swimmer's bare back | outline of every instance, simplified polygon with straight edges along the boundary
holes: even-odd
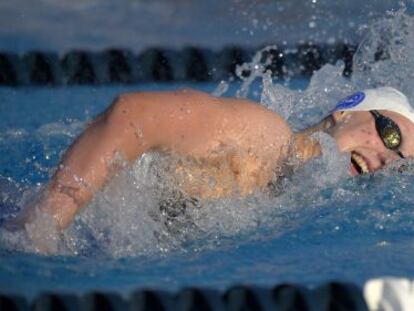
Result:
[[[197,172],[204,171],[210,172],[215,180],[214,187],[200,179],[183,181],[184,191],[193,196],[201,198],[213,198],[230,195],[235,191],[243,195],[251,193],[255,189],[266,186],[275,170],[279,168],[286,156],[292,133],[288,125],[280,116],[253,102],[243,99],[215,97],[201,92],[189,90],[183,90],[175,92],[132,93],[119,96],[107,110],[97,117],[75,141],[67,151],[49,185],[44,198],[40,205],[41,211],[51,214],[59,229],[63,229],[69,225],[75,214],[91,200],[95,192],[102,188],[117,168],[115,158],[118,153],[128,161],[133,162],[145,152],[155,150],[170,152],[180,157],[193,159],[199,164],[192,167],[176,167],[177,173],[184,172],[189,176],[197,176]],[[193,170],[195,174],[188,174],[188,170]]]

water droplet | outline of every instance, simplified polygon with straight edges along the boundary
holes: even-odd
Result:
[[[379,246],[388,246],[390,243],[389,242],[384,240],[385,241],[381,241],[376,244]]]
[[[252,22],[253,27],[257,28],[257,27],[259,23],[260,22],[256,19],[253,19]]]

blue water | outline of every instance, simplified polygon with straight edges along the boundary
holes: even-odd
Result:
[[[234,284],[248,284],[270,286],[277,283],[288,282],[313,285],[330,280],[352,281],[361,284],[368,278],[387,275],[414,277],[412,261],[414,254],[414,198],[411,194],[414,176],[410,170],[396,175],[389,171],[356,178],[336,177],[323,181],[322,174],[333,174],[329,170],[325,172],[323,162],[309,167],[313,172],[304,171],[288,182],[289,189],[281,196],[270,200],[259,198],[249,205],[249,214],[232,215],[220,225],[232,227],[238,224],[237,228],[207,232],[193,239],[188,239],[166,252],[143,252],[133,256],[114,256],[108,250],[85,253],[78,255],[44,256],[20,252],[3,246],[0,252],[0,291],[32,297],[41,291],[60,290],[67,292],[82,292],[96,289],[111,290],[126,294],[137,288],[152,288],[174,290],[188,286],[199,286],[223,289]],[[120,92],[133,90],[174,89],[183,85],[170,84],[130,87],[81,87],[0,89],[0,164],[2,207],[2,218],[18,208],[19,197],[27,191],[46,181],[64,149],[82,129],[85,121],[89,120],[110,103],[110,99]],[[213,91],[216,85],[208,84],[188,85],[207,92]],[[308,81],[300,80],[292,82],[290,87],[297,90],[307,87]],[[236,84],[227,95],[235,94]],[[220,211],[212,209],[207,212],[213,214]],[[239,209],[235,206],[233,212]]]
[[[346,155],[339,155],[329,138],[323,137],[324,157],[312,161],[282,183],[283,189],[278,196],[260,195],[206,203],[202,209],[188,211],[194,227],[180,226],[176,233],[165,231],[163,225],[147,215],[158,208],[151,198],[151,162],[138,162],[118,176],[75,221],[65,235],[65,249],[56,256],[34,255],[23,235],[9,236],[0,229],[0,291],[32,297],[41,291],[52,290],[75,292],[97,289],[111,290],[126,294],[133,289],[147,287],[174,290],[187,286],[222,288],[238,283],[268,286],[285,281],[312,285],[334,279],[362,284],[367,278],[390,275],[413,278],[414,236],[414,173],[412,160],[405,160],[406,169],[398,174],[396,167],[352,179],[346,173],[349,160]],[[47,182],[64,150],[94,116],[105,108],[116,94],[126,91],[172,89],[186,85],[211,93],[217,85],[205,84],[189,85],[161,84],[124,87],[0,88],[0,223],[24,206],[29,205],[40,192],[39,188]],[[320,118],[334,106],[336,101],[357,89],[381,85],[390,85],[401,89],[413,103],[414,89],[410,78],[414,70],[413,39],[414,19],[399,11],[375,23],[364,38],[354,59],[354,74],[349,80],[341,77],[342,65],[326,66],[312,76],[311,81],[293,81],[290,89],[275,85],[267,85],[263,103],[283,116],[296,128],[304,127]],[[42,41],[47,31],[40,37],[23,30],[24,35],[15,50],[25,50],[30,40]],[[315,40],[325,33],[320,27],[326,19],[319,19],[314,33],[310,31]],[[260,85],[255,85],[249,97],[259,101],[261,90]],[[240,85],[232,85],[226,96],[234,95]],[[97,43],[90,38],[74,35],[74,39]],[[317,19],[330,10],[318,9]],[[378,46],[386,52],[378,61]],[[65,50],[68,44],[57,43],[57,48]],[[303,25],[308,29],[310,20],[306,19]],[[24,28],[31,24],[19,22]],[[311,11],[317,8],[310,4]]]

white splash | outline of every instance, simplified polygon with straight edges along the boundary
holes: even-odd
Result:
[[[325,135],[319,135],[323,150],[323,156],[310,162],[293,175],[282,180],[276,195],[265,193],[257,193],[247,198],[238,197],[211,201],[191,202],[191,198],[181,197],[166,176],[165,163],[158,154],[146,154],[131,167],[119,160],[123,168],[106,188],[99,192],[83,213],[79,215],[58,243],[57,251],[62,254],[85,255],[101,254],[117,257],[162,254],[177,250],[186,252],[200,250],[232,242],[232,237],[243,235],[253,239],[258,228],[268,230],[274,236],[281,235],[306,221],[306,215],[320,208],[328,208],[332,199],[348,200],[360,192],[348,190],[351,186],[347,174],[349,155],[339,153],[332,139]],[[253,81],[261,78],[263,85],[261,104],[282,115],[296,129],[303,128],[319,120],[333,108],[337,101],[356,90],[370,86],[389,85],[399,88],[413,99],[412,79],[414,70],[414,19],[406,15],[403,9],[375,23],[368,31],[355,56],[354,74],[350,80],[342,77],[343,63],[327,65],[314,73],[307,88],[302,91],[295,91],[275,82],[267,68],[270,62],[265,53],[276,47],[271,46],[259,51],[250,62],[237,68],[236,74],[243,80],[237,96],[242,97],[248,96]],[[1,233],[0,242],[5,248],[32,250],[26,234],[34,231],[29,228],[23,234]],[[48,140],[52,134],[68,137],[80,129],[78,123],[68,128],[53,124],[42,127],[36,135],[40,139]],[[0,143],[12,143],[29,133],[15,131],[4,134],[0,137]],[[223,81],[217,88],[213,95],[221,95],[227,91],[229,85]],[[175,208],[163,208],[169,201],[177,201]],[[325,197],[322,192],[331,189],[331,196]],[[27,193],[36,194],[39,189],[29,189]],[[193,207],[180,208],[181,204],[188,204]]]

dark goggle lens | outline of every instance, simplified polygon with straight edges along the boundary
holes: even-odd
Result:
[[[395,122],[379,113],[379,112],[374,110],[369,112],[374,116],[376,128],[386,148],[393,150],[397,150],[401,144],[402,139],[401,134],[399,128]]]
[[[382,129],[381,133],[381,137],[387,149],[396,149],[400,146],[401,142],[401,136],[398,130],[390,126],[385,127],[387,128]]]

